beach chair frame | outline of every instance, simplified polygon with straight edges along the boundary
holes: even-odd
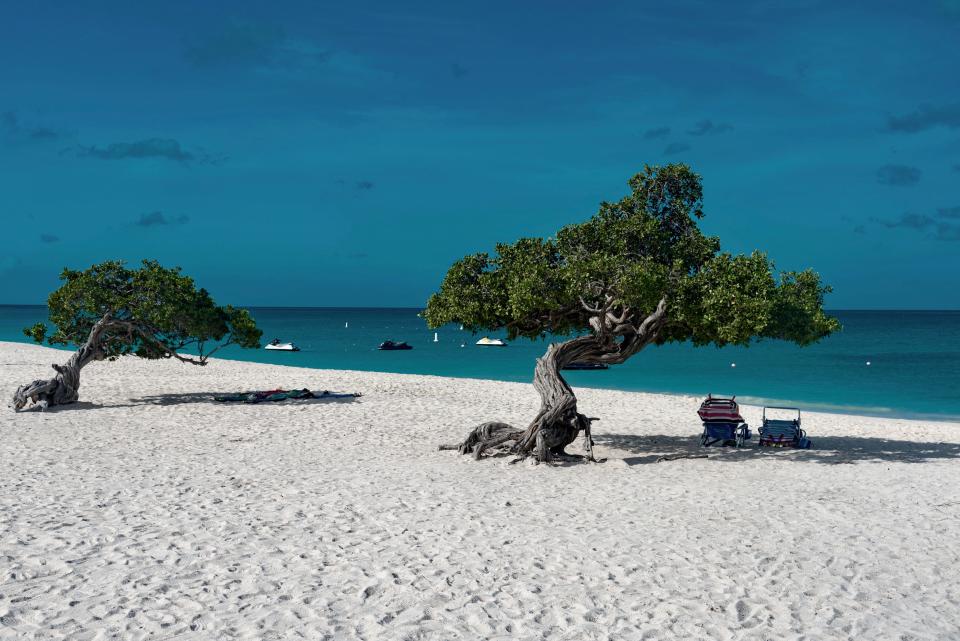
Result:
[[[774,447],[808,449],[811,443],[801,425],[802,421],[800,409],[795,407],[771,406],[765,406],[762,411],[761,426],[759,430],[758,447]],[[789,411],[798,413],[795,419],[773,419],[767,417],[767,410]]]
[[[751,436],[748,425],[745,423],[739,424],[731,422],[703,422],[704,429],[700,439],[700,447],[708,447],[714,445],[742,447]]]

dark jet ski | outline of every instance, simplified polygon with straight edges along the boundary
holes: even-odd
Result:
[[[407,343],[402,341],[398,342],[387,340],[380,344],[378,350],[385,351],[407,350],[414,349]]]

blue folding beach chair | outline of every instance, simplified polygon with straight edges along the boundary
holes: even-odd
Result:
[[[697,413],[703,422],[703,432],[700,439],[700,446],[705,447],[713,445],[742,447],[751,436],[749,428],[740,414],[739,409],[734,397],[716,397],[710,394],[702,403]]]
[[[759,430],[758,446],[775,447],[786,447],[802,449],[809,449],[812,443],[806,436],[805,432],[801,427],[801,417],[799,408],[787,407],[771,407],[763,407],[762,424]],[[796,419],[774,419],[766,417],[768,410],[788,411],[797,413]]]

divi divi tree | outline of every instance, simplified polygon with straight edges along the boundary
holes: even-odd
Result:
[[[589,418],[578,412],[576,396],[560,371],[570,363],[621,364],[648,346],[687,341],[697,346],[745,345],[760,339],[780,339],[807,346],[839,329],[839,323],[823,311],[824,295],[830,291],[815,271],[779,272],[763,252],[735,256],[722,251],[719,238],[702,234],[697,222],[703,217],[701,178],[683,163],[648,167],[629,180],[630,194],[615,202],[602,202],[597,213],[585,222],[564,226],[552,238],[528,238],[496,245],[496,252],[472,254],[454,262],[423,313],[431,327],[460,322],[468,330],[504,330],[510,338],[570,337],[551,344],[535,365],[533,384],[541,399],[541,408],[524,430],[499,422],[486,422],[472,429],[460,445],[440,447],[479,457],[491,447],[506,447],[521,457],[533,456],[544,463],[554,456],[568,456],[564,449],[583,432],[589,459],[593,459]]]
[[[233,344],[249,348],[257,348],[262,334],[246,309],[217,305],[206,290],[197,288],[191,278],[182,274],[180,268],[164,268],[155,261],[143,261],[139,268],[130,269],[121,261],[106,261],[82,271],[66,269],[60,275],[63,284],[48,297],[49,320],[54,330],[50,335],[47,323],[38,323],[23,332],[39,343],[54,345],[77,345],[79,349],[62,365],[54,364],[55,377],[45,380],[36,380],[17,389],[12,404],[15,411],[32,402],[43,408],[78,401],[81,369],[92,361],[111,360],[129,354],[148,359],[174,358],[193,365],[205,365],[209,357],[220,348]]]

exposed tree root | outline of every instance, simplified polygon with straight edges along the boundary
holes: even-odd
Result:
[[[79,367],[51,365],[57,372],[56,377],[45,380],[34,380],[30,384],[18,387],[14,395],[12,403],[14,410],[18,411],[30,402],[35,404],[42,411],[51,406],[69,404],[77,401],[79,397],[78,391],[79,383]]]
[[[475,459],[480,459],[486,450],[500,446],[511,441],[517,442],[524,433],[508,424],[500,422],[486,422],[472,429],[468,434],[465,440],[458,444],[440,445],[439,450],[456,450],[461,454],[472,454]]]
[[[541,408],[529,426],[521,431],[503,422],[486,422],[472,429],[460,444],[440,446],[440,450],[455,449],[462,454],[471,454],[478,460],[486,451],[510,444],[507,451],[516,454],[521,460],[532,455],[537,462],[549,463],[555,457],[577,460],[577,456],[564,451],[583,432],[587,460],[595,462],[590,422],[597,420],[578,413],[576,396],[560,371],[572,362],[607,364],[622,363],[655,340],[666,317],[666,299],[661,299],[655,311],[643,318],[642,322],[634,324],[631,310],[624,308],[618,316],[612,312],[613,299],[608,296],[602,307],[585,307],[597,315],[590,320],[594,333],[577,337],[562,343],[550,344],[545,354],[537,360],[533,384],[541,399]]]
[[[576,414],[572,420],[562,425],[540,429],[533,448],[529,451],[523,451],[522,444],[527,431],[517,429],[508,424],[500,422],[486,422],[472,429],[462,443],[439,445],[439,450],[456,450],[461,454],[471,454],[475,460],[479,460],[484,454],[496,451],[516,454],[519,461],[533,455],[538,462],[548,463],[555,459],[570,461],[582,460],[595,461],[592,450],[593,443],[590,433],[590,423],[596,419],[589,418],[581,414]],[[574,441],[580,432],[584,432],[587,455],[579,455],[567,453],[564,448]]]
[[[108,314],[93,325],[87,341],[72,355],[64,365],[52,364],[53,369],[58,373],[53,378],[45,380],[34,380],[30,384],[18,387],[13,397],[12,406],[15,411],[19,411],[30,402],[36,404],[42,411],[52,406],[73,403],[79,399],[80,370],[91,361],[100,360],[104,357],[103,344],[103,335],[112,320]]]

